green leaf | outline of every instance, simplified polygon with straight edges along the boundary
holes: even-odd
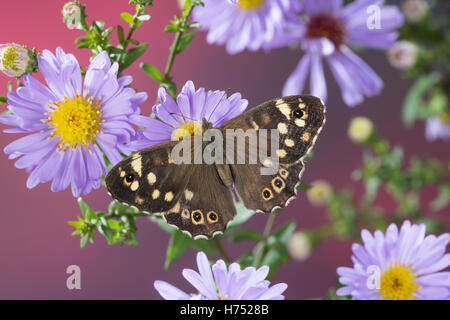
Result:
[[[237,213],[233,220],[227,225],[227,229],[225,231],[225,235],[230,233],[237,227],[243,224],[244,223],[253,216],[256,212],[252,210],[248,209],[240,202],[239,201],[236,206]]]
[[[177,47],[176,52],[178,54],[182,52],[187,49],[192,40],[195,38],[196,34],[192,33],[188,33],[181,37],[180,41]]]
[[[416,119],[417,119],[420,112],[420,106],[422,102],[424,96],[428,89],[440,81],[440,77],[439,73],[436,72],[420,77],[410,89],[407,94],[404,105],[403,110],[403,120],[405,124],[409,126],[413,124]]]
[[[189,241],[186,241],[186,235],[181,232],[177,230],[172,233],[172,235],[167,250],[165,264],[165,269],[168,269],[173,262],[177,259],[186,251],[189,246]]]
[[[150,64],[145,63],[141,63],[140,66],[150,77],[159,82],[163,82],[164,81],[164,77],[156,67]]]
[[[78,197],[78,203],[81,211],[86,220],[89,221],[94,218],[96,218],[96,214],[95,214],[94,210],[91,209],[87,202],[80,197],[79,199]]]
[[[261,241],[265,238],[258,231],[251,229],[242,229],[238,231],[235,234],[230,237],[230,241],[235,242],[239,242],[248,240],[253,241]]]
[[[136,18],[140,21],[146,21],[150,20],[151,17],[150,14],[143,14],[145,15],[140,15]]]
[[[437,211],[441,210],[447,206],[450,202],[450,183],[444,185],[439,188],[439,193],[438,197],[433,200],[431,204],[431,208],[435,211]]]
[[[6,104],[7,102],[7,97],[6,97],[2,95],[0,95],[0,104]]]
[[[294,222],[288,222],[282,226],[273,233],[273,236],[277,238],[277,239],[281,244],[286,245],[292,234],[295,231],[296,227],[296,223]]]
[[[123,27],[119,25],[117,28],[118,37],[119,41],[119,43],[123,46],[125,42],[124,30]]]
[[[124,12],[120,14],[120,17],[126,22],[131,23],[129,24],[134,24],[134,18],[131,14],[127,12]]]
[[[122,62],[120,65],[120,71],[123,71],[138,59],[142,56],[147,49],[148,48],[148,44],[147,43],[143,43],[137,47],[131,49],[125,54]]]
[[[80,247],[83,248],[84,248],[87,243],[90,239],[90,233],[86,233],[82,235],[80,242]]]

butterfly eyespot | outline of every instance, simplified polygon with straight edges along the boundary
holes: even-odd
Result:
[[[202,212],[199,210],[194,210],[192,213],[191,218],[192,216],[192,222],[197,225],[198,224],[203,224],[204,220]]]
[[[297,118],[302,118],[304,114],[304,112],[302,110],[298,109],[296,109],[293,113],[294,117]]]
[[[282,181],[280,179],[276,179],[274,183],[276,185],[274,186],[281,187],[283,185]]]
[[[262,195],[265,200],[271,200],[269,199],[273,198],[273,194],[271,190],[270,192],[270,189],[266,188],[264,190],[263,188]]]
[[[125,178],[126,182],[131,183],[133,182],[135,177],[134,174],[128,174]]]
[[[209,223],[216,223],[218,220],[218,216],[214,211],[210,211],[209,213],[208,211],[207,218]]]

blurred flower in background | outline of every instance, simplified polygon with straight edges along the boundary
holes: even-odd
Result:
[[[264,266],[257,269],[253,267],[247,267],[242,271],[238,263],[232,263],[228,268],[223,260],[218,260],[211,268],[207,256],[202,252],[197,253],[197,263],[199,272],[189,269],[184,269],[182,273],[185,279],[191,283],[198,291],[198,294],[188,294],[166,282],[162,281],[155,281],[154,285],[156,289],[164,299],[169,300],[284,300],[282,293],[287,289],[287,284],[281,283],[269,287],[270,282],[265,280],[269,272],[269,267]]]
[[[298,261],[303,261],[309,258],[313,249],[311,240],[305,232],[298,231],[293,233],[288,242],[287,247],[289,253],[292,258]]]
[[[349,106],[359,105],[365,97],[369,97],[379,94],[383,86],[382,80],[369,66],[350,49],[348,45],[379,49],[388,49],[394,44],[398,36],[396,31],[403,23],[403,17],[398,7],[383,5],[384,1],[366,0],[359,0],[342,7],[343,1],[337,0],[305,0],[304,5],[306,18],[306,26],[298,40],[305,52],[294,72],[290,75],[283,88],[283,95],[299,94],[303,92],[308,75],[310,75],[310,90],[311,94],[326,100],[327,96],[327,88],[323,65],[323,60],[327,61],[334,77],[340,86],[344,102]]]
[[[15,163],[16,168],[29,168],[30,174],[27,183],[28,188],[53,180],[51,188],[54,192],[64,190],[70,185],[74,196],[78,197],[100,187],[102,175],[108,173],[104,155],[113,165],[123,159],[121,154],[130,154],[129,149],[124,145],[134,139],[135,131],[129,117],[140,112],[138,105],[147,99],[146,93],[136,93],[133,89],[126,87],[133,80],[128,76],[117,78],[118,63],[111,64],[107,53],[103,52],[93,59],[87,71],[83,84],[79,63],[72,54],[66,54],[61,48],[57,48],[55,57],[49,50],[44,50],[38,60],[39,68],[47,84],[42,84],[30,75],[24,77],[24,87],[19,87],[16,92],[8,93],[8,109],[12,113],[0,116],[0,122],[17,128],[4,130],[10,133],[26,133],[27,135],[6,146],[4,151],[12,159],[20,158]]]
[[[426,123],[425,133],[426,137],[429,141],[433,141],[439,139],[446,141],[450,141],[450,117],[447,115],[440,118],[438,117],[434,117],[427,120]]]
[[[9,44],[0,44],[0,71],[10,77],[15,77],[17,78],[22,76],[26,73],[31,73],[36,63],[36,57],[31,50],[24,46],[18,44],[13,43]]]
[[[407,21],[413,23],[418,22],[424,18],[427,14],[429,10],[429,6],[426,0],[407,0],[402,3],[401,9]]]
[[[204,30],[208,30],[207,41],[210,44],[226,45],[226,49],[229,54],[236,54],[246,49],[251,51],[255,51],[261,49],[267,50],[278,47],[284,46],[293,41],[296,35],[301,32],[302,25],[298,14],[301,7],[300,2],[296,0],[242,0],[236,1],[232,0],[228,1],[222,0],[207,0],[204,7],[197,7],[194,11],[194,19],[199,22]]]
[[[323,180],[317,180],[311,183],[311,187],[307,190],[307,195],[308,199],[313,205],[318,206],[324,206],[328,203],[331,198],[333,191],[332,187],[327,181]]]
[[[362,143],[366,141],[370,138],[374,131],[374,127],[373,123],[369,118],[365,117],[356,117],[351,120],[348,130],[348,135],[350,139],[357,143]]]
[[[418,57],[418,48],[416,44],[412,42],[408,41],[397,41],[394,45],[387,53],[390,64],[394,67],[401,70],[406,70],[412,67],[416,64]]]
[[[405,220],[399,231],[395,224],[390,225],[385,234],[378,230],[372,235],[368,230],[362,230],[361,235],[364,245],[354,244],[352,248],[353,252],[352,260],[354,264],[353,268],[341,267],[336,270],[339,275],[339,282],[344,286],[337,290],[337,295],[342,296],[351,295],[353,299],[388,300],[437,299],[450,299],[450,272],[441,271],[450,266],[450,254],[446,253],[446,247],[450,240],[450,234],[446,233],[439,236],[429,235],[425,237],[425,224],[417,225]]]
[[[158,97],[160,104],[153,106],[153,113],[159,120],[153,118],[140,115],[135,115],[131,118],[134,123],[143,128],[138,131],[139,138],[131,143],[129,146],[135,150],[139,150],[154,145],[173,140],[178,141],[181,137],[193,135],[200,135],[202,132],[202,120],[203,118],[212,123],[213,127],[218,127],[225,122],[239,115],[247,108],[248,102],[246,99],[241,99],[241,93],[235,93],[228,98],[225,91],[206,91],[203,87],[196,90],[192,81],[188,81],[183,87],[175,102],[173,98],[167,92],[164,88],[160,88],[158,92]]]

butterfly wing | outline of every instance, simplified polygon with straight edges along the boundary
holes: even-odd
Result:
[[[211,238],[217,233],[223,233],[229,221],[233,219],[236,214],[234,199],[230,188],[226,187],[221,181],[215,168],[214,165],[198,164],[188,166],[192,174],[176,205],[176,209],[163,215],[168,223],[177,227],[187,233],[194,238]]]
[[[284,207],[296,194],[296,188],[304,168],[303,158],[313,146],[325,122],[325,106],[319,98],[307,95],[301,95],[275,99],[262,104],[225,123],[221,128],[222,130],[231,129],[254,129],[258,131],[262,129],[272,129],[277,130],[279,137],[279,144],[277,150],[271,150],[268,140],[268,154],[275,152],[278,156],[279,166],[275,173],[270,175],[261,175],[261,167],[270,167],[274,165],[271,161],[260,161],[256,164],[248,164],[249,151],[248,140],[245,150],[246,164],[232,164],[231,169],[233,174],[236,192],[247,208],[265,212],[270,212],[279,207]],[[267,134],[269,140],[271,135]]]
[[[139,209],[140,211],[151,214],[157,214],[167,212],[174,206],[189,180],[191,173],[187,165],[181,164],[174,164],[171,159],[171,150],[177,142],[168,142],[141,150],[126,158],[116,165],[108,174],[105,181],[108,190],[111,196],[120,202],[130,205]]]
[[[202,237],[210,238],[216,233],[224,231],[228,223],[236,214],[233,196],[230,189],[221,182],[214,165],[198,164],[176,164],[172,162],[171,151],[178,142],[169,142],[144,149],[124,159],[109,172],[106,178],[106,186],[112,197],[121,202],[137,208],[143,212],[151,214],[161,214],[169,224],[173,225],[195,238]]]

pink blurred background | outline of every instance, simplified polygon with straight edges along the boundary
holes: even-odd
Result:
[[[30,190],[26,188],[27,171],[17,169],[2,151],[0,157],[1,174],[0,193],[2,205],[0,211],[1,224],[0,241],[0,299],[161,299],[153,287],[154,279],[166,280],[185,290],[193,292],[181,274],[181,269],[195,267],[195,253],[191,249],[166,272],[163,267],[169,235],[146,219],[138,220],[138,247],[122,246],[108,246],[104,238],[98,235],[94,244],[89,244],[82,250],[79,246],[79,238],[71,236],[73,229],[66,222],[75,219],[81,214],[70,190],[53,194],[48,183]],[[353,184],[351,173],[360,163],[362,148],[350,142],[347,136],[347,126],[352,117],[362,115],[370,117],[375,123],[381,135],[392,143],[404,145],[407,158],[412,155],[448,158],[448,145],[441,142],[430,143],[425,140],[423,124],[418,124],[411,130],[401,125],[401,109],[404,97],[410,83],[389,66],[384,54],[379,52],[367,52],[362,55],[386,82],[382,95],[365,101],[362,105],[352,109],[343,104],[338,87],[332,80],[328,81],[329,93],[327,123],[315,148],[314,159],[307,166],[303,180],[309,182],[318,179],[328,179],[335,187],[353,186],[357,188],[357,195],[362,193],[362,186]],[[280,95],[283,83],[300,58],[299,50],[284,49],[276,50],[269,54],[259,53],[244,53],[234,56],[227,55],[223,47],[206,45],[204,33],[200,33],[187,51],[177,58],[173,70],[174,79],[180,86],[189,80],[208,89],[228,89],[232,92],[239,91],[253,106]],[[45,1],[23,0],[19,2],[0,1],[0,43],[15,42],[37,48],[38,52],[47,49],[54,51],[58,46],[76,55],[83,66],[87,66],[90,53],[87,49],[77,50],[73,40],[84,33],[78,30],[68,30],[62,21],[61,11],[64,1],[51,0]],[[287,299],[317,298],[325,295],[334,284],[336,267],[351,264],[351,243],[330,238],[316,250],[308,261],[283,265],[273,281],[288,283]],[[141,108],[148,115],[156,98],[157,85],[137,65],[143,60],[163,70],[174,35],[162,32],[168,20],[180,12],[176,0],[156,1],[151,11],[152,19],[136,31],[135,38],[149,43],[148,52],[124,73],[134,76],[133,86],[138,90],[147,92],[150,98]],[[325,212],[310,205],[303,193],[278,215],[277,225],[292,219],[297,220],[299,229],[315,228],[326,222]],[[122,11],[135,12],[127,0],[105,1],[86,0],[88,21],[106,19],[106,27],[126,24],[118,17]],[[82,273],[81,290],[67,290],[66,285],[66,268],[71,264],[79,265]],[[111,200],[103,188],[91,193],[86,199],[95,210],[105,210]],[[248,226],[262,230],[266,217],[260,214],[248,221]],[[237,258],[249,245],[232,245],[225,243],[233,258]],[[0,133],[0,148],[17,139],[18,135]],[[5,94],[8,78],[2,74],[0,78],[0,94]],[[393,200],[386,196],[379,199],[381,205],[391,205]]]

